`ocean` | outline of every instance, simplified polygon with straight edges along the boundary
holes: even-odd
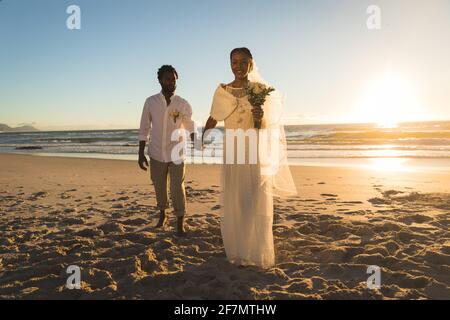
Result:
[[[378,159],[398,159],[391,162],[402,162],[414,160],[410,163],[422,164],[428,167],[450,170],[450,121],[434,121],[432,122],[417,122],[401,123],[395,128],[381,128],[374,124],[335,124],[313,125],[295,125],[285,126],[285,131],[288,144],[288,159],[291,164],[320,165],[344,165],[367,164]],[[61,131],[45,131],[19,133],[7,132],[0,132],[0,152],[54,156],[98,158],[128,160],[136,160],[138,149],[138,129],[124,130]],[[222,147],[220,143],[215,142],[208,146],[212,152],[209,157],[193,155],[188,147],[187,163],[220,163],[222,155]]]

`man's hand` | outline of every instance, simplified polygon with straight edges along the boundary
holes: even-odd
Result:
[[[146,154],[140,153],[139,154],[138,164],[141,169],[145,171],[147,171],[147,167],[149,166],[148,161],[145,155]]]

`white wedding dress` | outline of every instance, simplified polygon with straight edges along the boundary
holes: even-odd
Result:
[[[224,141],[224,163],[221,174],[221,184],[222,188],[221,199],[222,206],[221,213],[221,230],[224,246],[228,260],[237,265],[253,265],[265,268],[272,266],[275,262],[274,244],[272,228],[273,222],[273,197],[270,191],[271,187],[269,181],[262,183],[260,165],[249,163],[249,139],[246,139],[245,148],[245,164],[237,164],[237,143],[235,143],[234,164],[225,164],[225,158],[227,147],[226,141]],[[224,90],[221,86],[217,89],[224,95],[229,95],[229,99],[222,102],[234,104],[235,109],[224,121],[225,129],[241,129],[245,130],[254,128],[251,106],[245,96],[236,98],[234,90],[239,95],[239,91],[228,87]]]
[[[266,129],[271,126],[274,132],[283,132],[281,136],[276,135],[271,144],[262,144],[265,130],[252,130],[253,134],[253,144],[251,137],[245,136],[243,145],[239,147],[238,138],[233,138],[234,142],[223,137],[224,153],[221,174],[221,231],[227,258],[230,262],[239,265],[250,265],[268,268],[275,264],[274,242],[272,229],[273,223],[273,195],[283,196],[296,194],[295,186],[285,157],[277,158],[281,154],[286,154],[286,145],[283,128],[278,123],[274,115],[269,106],[282,106],[273,99],[268,99],[262,124],[262,129]],[[210,116],[218,121],[224,121],[226,131],[230,131],[254,129],[254,123],[250,105],[243,89],[220,85],[215,92]],[[261,159],[267,159],[258,152],[262,149],[273,149],[277,157],[268,159],[269,169],[274,163],[278,164],[275,171],[265,170]],[[231,157],[227,159],[227,153],[234,145],[234,152]],[[240,150],[244,154],[243,161],[238,162]],[[255,156],[252,161],[251,155]]]

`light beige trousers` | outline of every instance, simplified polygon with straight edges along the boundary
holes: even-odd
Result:
[[[167,183],[170,176],[170,190],[172,203],[175,215],[178,217],[185,216],[186,199],[184,182],[185,178],[185,164],[183,163],[177,165],[172,162],[167,163],[158,161],[150,157],[150,174],[155,190],[157,202],[157,206],[159,210],[164,210],[168,208],[168,196]]]

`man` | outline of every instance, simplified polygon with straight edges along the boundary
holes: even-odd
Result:
[[[144,152],[146,144],[149,140],[149,135],[151,130],[151,139],[148,149],[148,154],[150,158],[150,169],[151,179],[154,185],[157,201],[157,206],[160,212],[160,216],[156,228],[164,227],[167,221],[165,211],[168,207],[167,184],[170,175],[170,188],[172,203],[177,220],[177,227],[176,236],[186,236],[184,223],[186,200],[184,182],[185,175],[184,154],[178,159],[174,159],[173,152],[175,147],[184,139],[172,141],[172,134],[182,128],[190,132],[192,141],[194,141],[195,124],[192,120],[192,109],[188,102],[175,94],[176,84],[178,77],[177,71],[170,65],[163,65],[158,71],[158,79],[161,86],[161,92],[148,98],[145,103],[141,119],[139,137],[139,157],[138,164],[141,169],[147,171],[148,162]]]

